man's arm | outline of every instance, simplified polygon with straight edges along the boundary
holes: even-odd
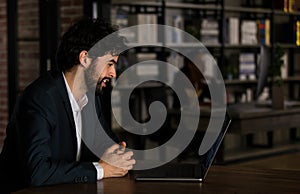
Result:
[[[39,113],[35,110],[30,110],[25,113],[20,122],[22,127],[22,137],[24,137],[24,148],[26,167],[28,170],[28,176],[29,184],[33,186],[67,183],[94,182],[102,178],[125,176],[135,163],[135,160],[131,158],[134,153],[125,151],[126,144],[122,141],[122,145],[115,144],[105,150],[104,154],[98,162],[99,165],[103,168],[102,177],[94,163],[90,162],[78,162],[63,160],[54,160],[51,153],[50,142],[59,137],[51,137],[53,134],[52,130],[57,130],[49,118],[42,117],[43,114]],[[70,141],[72,141],[72,137],[67,137]],[[66,128],[61,130],[67,130]]]

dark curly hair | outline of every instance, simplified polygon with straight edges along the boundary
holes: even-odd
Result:
[[[113,33],[118,30],[117,26],[113,26],[108,22],[100,18],[94,19],[86,18],[84,18],[75,23],[74,23],[62,37],[56,55],[56,61],[58,69],[64,72],[68,70],[74,66],[80,64],[79,60],[79,56],[80,52],[84,50],[89,51],[89,55],[92,57],[102,56],[108,52],[112,52],[115,56],[120,51],[125,50],[125,43],[124,45],[125,38],[120,36],[116,33]],[[109,35],[111,35],[109,39],[114,41],[101,41],[101,44],[97,44],[100,40],[104,38]],[[97,48],[92,48],[95,46]]]

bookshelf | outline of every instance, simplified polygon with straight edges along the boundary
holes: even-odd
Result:
[[[111,0],[114,17],[112,15],[113,23],[129,25],[128,21],[122,21],[122,19],[126,20],[126,14],[131,15],[141,14],[155,16],[158,24],[163,24],[177,27],[189,33],[201,41],[215,58],[224,78],[226,89],[230,98],[228,101],[229,104],[252,102],[257,100],[256,92],[259,80],[259,66],[261,59],[261,51],[262,47],[267,50],[268,65],[272,66],[275,52],[275,45],[279,44],[284,51],[284,67],[282,77],[283,77],[284,93],[286,99],[296,100],[300,100],[300,28],[297,29],[297,21],[300,21],[300,5],[292,10],[285,11],[284,2],[288,2],[291,8],[292,0],[276,0],[272,1],[264,0],[253,1],[247,0],[183,0],[130,1],[122,0],[124,1]],[[173,48],[183,48],[192,50],[199,45],[192,42],[186,42],[177,37],[177,41],[167,41],[175,39],[165,32],[164,37],[157,37],[158,45],[162,46],[157,49],[140,47],[133,51],[137,53],[156,54],[153,58],[160,59],[167,61],[170,56],[170,50],[161,48],[165,46]],[[172,62],[179,68],[183,63],[183,59],[179,56],[173,56]],[[241,77],[241,67],[247,69],[247,74]],[[272,82],[269,77],[266,82],[266,86],[271,88]],[[203,31],[206,25],[202,22],[208,23],[214,21],[207,26],[214,26]],[[212,39],[204,40],[203,37],[208,37]],[[135,57],[134,62],[140,61]],[[245,60],[246,56],[247,55],[250,60]],[[235,34],[231,38],[229,34]],[[251,63],[251,67],[246,66]]]
[[[242,43],[234,45],[229,43],[225,40],[223,40],[225,58],[233,53],[236,55],[245,52],[253,53],[257,56],[256,67],[256,79],[260,79],[258,69],[260,54],[260,48],[262,45],[269,51],[269,65],[273,65],[274,49],[276,44],[279,44],[283,48],[285,53],[284,57],[285,69],[282,69],[282,75],[285,88],[285,99],[295,99],[299,100],[299,85],[297,82],[297,69],[299,65],[296,60],[299,60],[299,48],[297,44],[297,37],[288,40],[281,37],[294,37],[297,33],[297,29],[290,28],[290,29],[281,27],[285,32],[278,31],[278,25],[283,24],[287,26],[292,23],[299,20],[299,13],[298,8],[292,11],[284,11],[284,7],[276,6],[276,1],[269,2],[267,1],[234,1],[224,0],[223,8],[224,10],[224,18],[233,17],[238,17],[240,21],[247,20],[251,20],[255,21],[265,19],[269,20],[268,35],[269,42],[261,42],[258,35],[257,43],[251,44],[242,44]],[[235,81],[228,81],[226,85],[229,87],[233,86],[237,87],[236,83],[240,83],[241,88],[244,86],[248,87],[250,82],[242,81],[239,78]],[[252,80],[253,88],[254,92],[258,83],[254,80]],[[269,79],[266,86],[271,87],[272,83]],[[226,61],[224,65],[230,65],[230,62]],[[254,96],[252,100],[256,100],[257,96]],[[263,29],[264,33],[266,33],[267,29]],[[259,23],[258,25],[258,34],[259,32]]]
[[[289,76],[294,77],[300,72],[300,67],[295,63],[299,57],[299,48],[295,40],[285,40],[279,36],[283,32],[278,31],[278,25],[287,25],[300,19],[300,13],[297,9],[289,11],[284,11],[284,5],[276,2],[261,1],[236,1],[232,0],[196,1],[173,1],[169,0],[163,1],[128,1],[112,1],[112,7],[119,9],[123,9],[127,14],[132,15],[143,13],[157,17],[157,23],[175,26],[174,21],[170,21],[170,17],[181,22],[181,28],[201,40],[207,48],[216,59],[220,69],[223,74],[226,86],[230,87],[234,82],[235,88],[238,82],[241,88],[245,87],[244,83],[252,83],[254,91],[257,83],[260,48],[263,44],[267,47],[270,53],[270,64],[272,64],[272,58],[274,51],[274,44],[279,43],[284,50],[287,60],[288,66],[286,70],[289,73],[283,77],[286,86],[286,98],[299,99],[299,92],[295,92],[295,78],[293,79],[293,83],[289,84]],[[255,67],[252,71],[255,76],[241,77],[235,73],[232,77],[232,72],[228,72],[228,69],[240,69],[240,62],[230,60],[233,58],[238,58],[242,55],[253,54]],[[176,42],[168,41],[165,46],[169,46],[175,48],[186,48],[191,49],[197,46],[192,43],[187,43],[183,41]],[[203,30],[204,26],[200,26],[202,21],[213,19],[219,24],[216,29]],[[242,35],[248,33],[242,31],[242,25],[246,30],[255,29],[248,38]],[[228,36],[232,33],[236,35],[234,40]],[[229,26],[228,20],[232,20],[233,27]],[[258,34],[264,32],[265,40]],[[293,31],[292,26],[289,33],[297,33]],[[210,37],[208,41],[202,37]],[[216,36],[212,40],[211,34]],[[163,38],[169,38],[168,34]],[[259,19],[262,24],[258,25]],[[258,28],[262,25],[262,29]],[[112,14],[117,14],[116,11]],[[255,100],[256,96],[252,98]],[[287,30],[287,28],[282,29]]]

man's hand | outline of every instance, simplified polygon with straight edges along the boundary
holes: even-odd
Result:
[[[104,171],[104,178],[113,177],[120,177],[126,175],[128,172],[128,170],[132,169],[134,164],[135,164],[135,160],[133,158],[132,160],[133,152],[131,151],[125,152],[126,143],[125,142],[121,142],[119,146],[118,144],[113,145],[106,150],[102,156],[99,162],[99,163],[102,167]]]

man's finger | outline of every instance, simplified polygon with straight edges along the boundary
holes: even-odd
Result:
[[[131,151],[129,151],[122,154],[122,159],[128,160],[129,159],[133,156],[133,152]]]
[[[120,146],[118,152],[117,150],[117,154],[121,154],[125,152],[126,145],[127,144],[123,141],[119,143]]]
[[[119,167],[127,169],[128,166],[132,166],[137,162],[133,159],[125,161],[121,164],[121,166]]]
[[[118,148],[119,150],[119,145],[117,144],[115,144],[113,145],[107,149],[108,154],[109,153],[112,153],[116,151]]]
[[[125,144],[127,143],[123,141],[119,143],[121,144],[120,145],[125,148],[127,145]]]

